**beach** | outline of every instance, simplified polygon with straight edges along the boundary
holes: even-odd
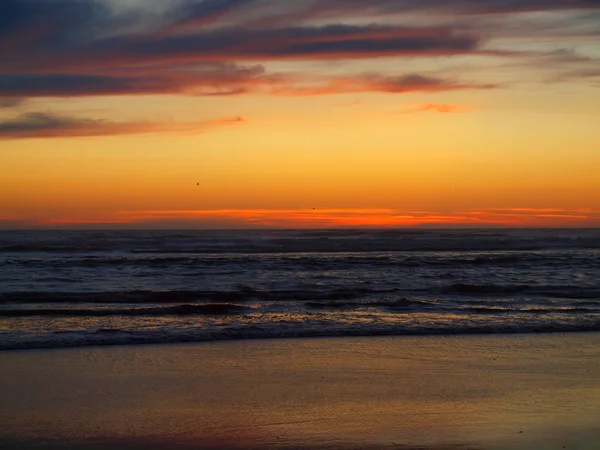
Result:
[[[492,449],[596,449],[600,438],[600,333],[559,333],[497,335],[239,340],[196,344],[117,346],[43,350],[6,351],[1,353],[0,390],[0,447],[11,449],[81,449],[309,448]]]

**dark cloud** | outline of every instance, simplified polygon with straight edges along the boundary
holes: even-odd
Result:
[[[98,119],[85,119],[61,116],[45,113],[28,113],[11,120],[0,122],[0,139],[48,138],[121,135],[172,131],[196,134],[205,132],[213,128],[225,125],[229,125],[243,122],[242,117],[196,122],[172,122],[168,123],[146,122],[116,122]]]
[[[406,75],[391,77],[393,76],[370,75],[364,76],[363,80],[367,83],[377,88],[376,90],[387,92],[423,91],[449,90],[466,88],[468,86],[462,84],[434,77],[424,76],[417,74],[410,74]],[[468,85],[469,88],[491,88],[494,86],[488,85]]]
[[[0,0],[0,97],[112,95],[176,93],[203,95],[235,95],[256,90],[257,86],[282,85],[273,91],[284,92],[290,84],[289,76],[268,75],[261,66],[244,67],[231,61],[314,60],[390,57],[430,57],[472,54],[476,55],[501,56],[485,45],[482,36],[490,32],[479,18],[483,15],[530,11],[585,10],[591,18],[600,8],[600,0],[299,0],[180,0],[170,3],[154,15],[146,8],[111,8],[104,0]],[[390,76],[346,83],[366,86],[387,92],[403,92],[407,85],[432,89],[439,85],[424,80],[407,80]],[[431,18],[447,26],[426,26],[411,20],[411,26],[382,25],[383,20],[408,11],[422,14],[424,23]],[[443,84],[439,88],[467,88],[467,84]],[[462,20],[441,20],[456,16],[460,15]],[[363,21],[373,20],[372,25],[356,24]],[[341,79],[333,79],[330,84],[340,84]]]
[[[358,15],[389,14],[407,12],[433,12],[441,14],[489,14],[580,9],[593,9],[600,8],[600,2],[596,0],[351,0],[321,0],[317,2],[304,1],[306,8],[296,12],[296,20],[303,16],[312,18],[319,17],[337,17],[347,15]]]
[[[489,84],[466,83],[418,74],[409,74],[394,76],[373,73],[321,78],[317,78],[291,74],[287,76],[274,77],[265,75],[261,67],[243,69],[235,68],[221,72],[205,72],[203,76],[196,73],[174,77],[122,77],[75,75],[0,75],[0,94],[7,105],[18,105],[20,97],[67,97],[104,95],[169,94],[184,93],[201,96],[231,96],[244,94],[252,91],[295,96],[323,95],[362,92],[377,92],[400,93],[419,91],[433,92],[463,89],[490,89],[497,86]],[[11,95],[17,96],[12,103]]]
[[[298,0],[293,2],[285,0],[247,0],[243,10],[244,14],[233,15],[233,19],[238,18],[237,24],[250,24],[266,26],[275,24],[284,25],[296,24],[318,20],[342,20],[350,18],[357,19],[371,17],[391,17],[405,13],[424,13],[436,18],[455,16],[474,17],[480,18],[485,15],[496,15],[529,12],[572,10],[579,10],[587,12],[600,9],[600,2],[596,0],[317,0]],[[252,10],[261,10],[262,16],[253,18]],[[479,28],[475,22],[475,28]]]
[[[271,5],[276,9],[282,9],[288,2],[257,0],[231,0],[189,1],[165,16],[163,25],[147,29],[135,29],[121,33],[114,31],[134,22],[133,13],[115,13],[93,0],[59,0],[51,2],[40,0],[7,0],[0,8],[4,36],[9,44],[0,48],[0,73],[49,72],[82,70],[96,74],[95,69],[110,69],[127,64],[168,64],[187,61],[225,61],[255,59],[303,58],[311,59],[406,55],[447,55],[474,51],[478,43],[477,37],[445,28],[385,26],[364,26],[335,24],[320,26],[297,26],[293,17],[283,26],[266,25],[259,28],[251,28],[245,23],[243,14],[235,21],[225,20],[216,27],[206,27],[206,23],[217,21],[231,11],[252,6],[256,11]],[[183,27],[185,32],[176,32]]]
[[[231,28],[211,32],[144,40],[135,39],[128,42],[120,42],[110,53],[125,60],[195,60],[268,59],[297,58],[306,59],[374,57],[380,56],[423,55],[442,55],[472,52],[477,48],[478,37],[459,34],[447,29],[431,28],[414,28],[372,25],[368,26],[332,25],[320,27],[296,27],[260,30],[251,30]]]
[[[0,95],[7,96],[11,95],[18,96],[75,96],[101,94],[122,94],[136,90],[142,94],[146,90],[145,86],[152,85],[160,85],[162,80],[158,79],[143,79],[104,76],[84,75],[21,74],[15,75],[0,75]]]
[[[55,72],[57,67],[64,71],[82,71],[96,73],[100,70],[121,71],[128,66],[145,65],[152,69],[172,69],[182,63],[249,60],[302,59],[307,60],[334,59],[345,59],[386,56],[433,56],[476,53],[480,38],[476,35],[456,32],[449,28],[431,27],[414,28],[399,26],[385,26],[329,25],[318,27],[294,27],[254,30],[230,27],[223,29],[168,36],[153,35],[147,36],[122,36],[87,44],[68,52],[56,54],[46,53],[38,57],[22,58],[17,54],[14,58],[8,55],[4,61],[0,61],[0,73]]]
[[[189,0],[180,4],[173,13],[172,30],[184,26],[193,26],[224,23],[242,26],[259,23],[267,26],[275,24],[295,25],[300,21],[311,19],[343,19],[349,17],[367,17],[407,12],[423,12],[441,14],[479,15],[484,14],[496,14],[521,12],[600,9],[600,2],[596,0],[317,0],[236,0]]]
[[[38,132],[62,131],[76,128],[93,127],[97,127],[103,125],[103,121],[66,118],[43,113],[27,113],[15,119],[0,122],[0,136],[7,137],[19,137]]]
[[[591,9],[600,8],[600,1],[596,0],[460,0],[452,2],[448,2],[441,0],[425,0],[425,3],[432,3],[436,6],[443,7],[444,3],[449,10],[469,13],[503,13],[524,12],[581,9]]]
[[[176,13],[176,18],[168,29],[170,31],[192,26],[199,26],[216,23],[220,20],[226,18],[228,15],[237,10],[242,10],[252,4],[261,3],[260,1],[254,0],[206,0],[201,2],[189,0],[180,5]]]
[[[102,27],[110,24],[110,11],[101,2],[94,0],[1,0],[0,5],[0,38],[14,40],[18,43],[25,44],[35,44],[38,48],[67,49],[94,38],[95,33],[101,31]]]
[[[240,85],[267,82],[264,78],[264,70],[260,65],[245,67],[233,64],[217,63],[174,66],[171,71],[166,71],[165,75],[146,76],[138,74],[146,70],[131,69],[129,75],[116,75],[20,74],[0,75],[0,96],[9,97],[39,97],[50,96],[63,97],[105,95],[187,93],[198,95],[236,95],[246,89]]]

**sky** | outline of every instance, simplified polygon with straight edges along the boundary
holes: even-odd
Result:
[[[492,227],[600,227],[600,0],[1,0],[0,5],[0,228],[151,228]]]

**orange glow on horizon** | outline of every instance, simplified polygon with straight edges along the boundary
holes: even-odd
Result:
[[[458,211],[450,213],[441,213],[433,211],[405,211],[390,209],[315,209],[280,210],[258,209],[190,210],[120,211],[106,214],[102,216],[68,217],[56,217],[33,221],[29,225],[42,228],[46,227],[55,228],[77,226],[100,226],[121,225],[157,228],[181,227],[190,228],[317,228],[362,227],[366,228],[435,226],[462,227],[496,226],[503,227],[590,227],[600,226],[600,213],[588,210],[570,210],[521,208],[487,211]]]

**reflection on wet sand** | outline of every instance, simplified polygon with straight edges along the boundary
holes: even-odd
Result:
[[[210,448],[243,449],[266,448],[291,449],[367,449],[438,450],[567,449],[592,450],[600,439],[600,385],[600,334],[557,334],[553,335],[401,337],[235,341],[210,344],[98,348],[4,353],[0,385],[0,404],[4,426],[0,439],[4,448],[55,449],[59,448],[174,449]]]

